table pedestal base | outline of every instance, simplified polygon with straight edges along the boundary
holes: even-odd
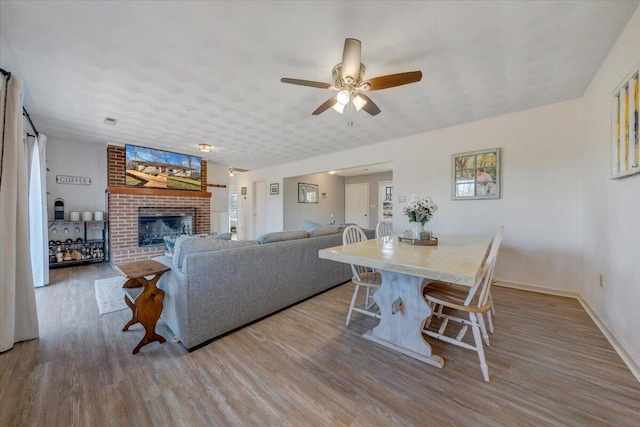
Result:
[[[379,338],[375,336],[371,330],[370,330],[363,334],[363,338],[401,353],[423,362],[436,367],[441,368],[444,366],[444,360],[441,356],[435,355],[427,356],[421,353],[416,352],[407,348]]]
[[[422,295],[422,287],[423,278],[406,274],[381,270],[380,273],[382,277],[382,283],[380,288],[374,295],[374,299],[381,311],[380,323],[374,328],[363,335],[364,338],[434,366],[442,368],[445,361],[439,356],[432,354],[431,347],[424,337],[422,330],[426,319],[430,317],[431,312]]]

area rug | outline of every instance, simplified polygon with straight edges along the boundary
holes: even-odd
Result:
[[[99,310],[101,315],[125,309],[128,308],[124,301],[124,294],[122,288],[122,286],[127,279],[121,276],[95,280],[95,294]]]

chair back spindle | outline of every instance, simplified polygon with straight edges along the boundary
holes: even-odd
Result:
[[[376,228],[376,238],[384,237],[393,235],[393,230],[392,223],[388,221],[381,221],[377,223]]]

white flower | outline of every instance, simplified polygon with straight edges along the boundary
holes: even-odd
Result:
[[[413,194],[411,200],[403,210],[403,213],[408,216],[410,222],[419,222],[423,225],[431,219],[434,213],[438,208],[434,201],[429,197],[419,200],[418,201]]]

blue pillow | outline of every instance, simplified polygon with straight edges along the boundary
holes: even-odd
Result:
[[[168,253],[171,255],[173,255],[176,239],[180,236],[177,235],[173,236],[164,236],[163,238],[165,243],[167,247]]]
[[[310,231],[317,228],[321,228],[324,226],[320,224],[312,221],[304,220],[300,222],[298,226],[298,230]]]

